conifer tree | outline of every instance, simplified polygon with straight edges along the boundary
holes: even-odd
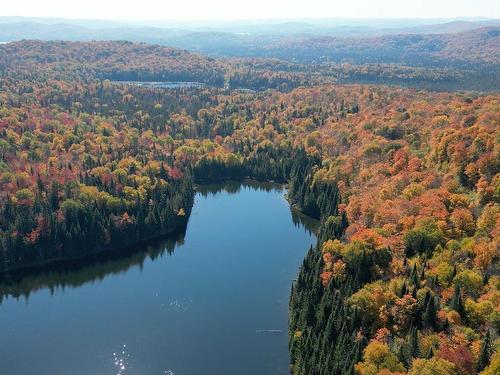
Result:
[[[459,314],[463,319],[465,316],[465,309],[462,297],[461,289],[460,285],[456,285],[454,291],[453,297],[450,301],[450,308],[454,310],[459,313]]]
[[[407,341],[408,345],[409,355],[412,358],[418,358],[420,355],[420,349],[418,335],[418,331],[415,327],[411,327],[408,336]]]
[[[435,302],[434,298],[431,295],[428,300],[422,317],[423,325],[434,330],[436,327],[436,316],[437,314]]]
[[[489,364],[492,351],[491,344],[490,331],[489,333],[489,329],[486,333],[486,334],[481,347],[481,351],[479,357],[477,365],[477,371],[479,372],[485,369]]]

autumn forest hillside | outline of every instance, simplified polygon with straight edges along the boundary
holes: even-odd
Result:
[[[214,50],[209,56],[194,52],[170,47],[123,41],[106,41],[80,42],[23,40],[0,45],[0,72],[9,72],[9,76],[21,78],[20,74],[28,75],[36,71],[38,77],[61,79],[71,77],[87,80],[91,78],[130,81],[194,81],[217,87],[260,90],[269,89],[288,91],[300,86],[307,86],[325,83],[350,83],[387,84],[428,89],[434,91],[474,90],[484,92],[495,92],[500,84],[500,58],[497,47],[500,42],[499,28],[490,27],[457,34],[403,35],[394,35],[366,38],[343,38],[323,36],[305,36],[301,35],[277,37],[266,36],[251,38],[252,44],[243,50],[235,49],[223,54],[224,48],[214,43],[206,43],[208,47],[213,46]]]
[[[405,71],[414,88],[376,84],[340,84],[333,78],[359,69],[370,75],[363,67],[305,64],[277,59],[213,58],[176,49],[128,42],[54,42],[24,41],[0,45],[0,271],[5,278],[17,270],[65,259],[83,257],[94,251],[115,251],[153,237],[183,230],[192,209],[195,183],[250,178],[287,184],[289,203],[321,222],[317,247],[309,250],[290,296],[289,344],[293,375],[497,374],[500,367],[500,274],[498,269],[500,228],[500,96],[499,92],[421,90],[415,82],[425,75],[431,84],[437,68]],[[144,87],[122,81],[197,81],[206,85],[175,88]],[[484,63],[500,64],[497,41],[484,42]],[[445,59],[467,54],[449,43],[438,52]],[[365,69],[383,69],[375,83],[388,83],[388,69],[370,66]]]

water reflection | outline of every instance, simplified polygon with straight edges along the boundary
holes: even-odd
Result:
[[[136,86],[150,88],[192,88],[201,88],[206,86],[206,84],[199,82],[187,82],[165,81],[154,82],[152,81],[109,81],[115,84],[119,84]]]
[[[141,268],[147,259],[153,260],[163,256],[172,254],[176,246],[183,244],[185,232],[177,235],[177,237],[148,242],[145,247],[144,244],[117,251],[103,254],[75,262],[67,262],[41,269],[4,276],[0,282],[0,302],[8,296],[16,298],[24,297],[27,299],[31,293],[41,289],[49,289],[52,295],[59,289],[74,288],[79,287],[87,283],[100,281],[108,276],[123,273],[134,267]]]
[[[118,352],[113,353],[113,357],[114,365],[116,369],[117,370],[116,375],[124,375],[128,366],[128,359],[130,356],[126,351],[126,346],[124,343],[122,350]]]
[[[223,192],[231,194],[238,194],[242,188],[247,187],[254,189],[268,192],[279,191],[283,191],[286,186],[284,185],[271,182],[264,182],[252,180],[243,180],[242,182],[236,181],[226,181],[222,183],[198,185],[196,189],[198,193],[205,197]],[[293,222],[296,227],[304,227],[307,232],[311,234],[317,235],[319,228],[319,221],[304,214],[294,207],[290,207]]]
[[[269,182],[263,182],[252,180],[243,180],[242,182],[238,181],[226,181],[221,183],[213,184],[209,184],[197,185],[196,189],[198,193],[205,197],[223,192],[231,194],[237,194],[245,187],[249,187],[253,189],[258,190],[269,192],[276,191],[282,191],[284,188],[284,186],[280,184]]]
[[[283,186],[268,184],[250,184],[229,183],[210,187],[199,187],[192,213],[184,236],[145,245],[101,259],[88,260],[59,269],[44,270],[2,281],[0,289],[4,299],[0,305],[0,351],[2,355],[0,373],[22,375],[44,374],[57,375],[161,375],[233,374],[238,375],[276,375],[289,373],[289,357],[287,347],[288,291],[307,250],[317,239],[299,224],[315,223],[291,209],[285,199]]]
[[[295,226],[299,228],[302,227],[310,234],[317,236],[319,229],[320,225],[318,220],[310,217],[304,214],[300,211],[295,208],[291,207],[292,220]]]
[[[184,243],[185,227],[183,232],[170,237],[144,243],[122,250],[102,254],[77,261],[71,261],[52,266],[32,270],[0,277],[0,303],[7,297],[28,299],[31,293],[44,289],[48,289],[52,295],[59,290],[64,290],[68,288],[76,288],[88,283],[98,282],[109,276],[123,273],[134,267],[138,267],[142,270],[144,262],[149,259],[154,260],[172,254],[176,248]],[[225,192],[231,194],[238,194],[245,187],[268,192],[277,191],[283,191],[284,185],[267,182],[260,182],[252,180],[246,180],[242,182],[228,181],[223,183],[206,185],[200,185],[196,187],[197,193],[205,197]],[[297,227],[303,227],[308,234],[316,234],[319,227],[318,221],[305,215],[292,207],[290,209],[293,223]],[[185,310],[190,301],[182,304],[176,300],[170,302],[170,308]]]

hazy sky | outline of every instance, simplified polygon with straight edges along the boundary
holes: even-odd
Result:
[[[318,18],[339,17],[362,18],[368,17],[383,18],[431,18],[470,17],[483,16],[500,18],[500,0],[247,0],[243,1],[237,0],[109,0],[3,0],[0,9],[0,16],[62,17],[68,18],[117,19],[250,19],[273,18]]]

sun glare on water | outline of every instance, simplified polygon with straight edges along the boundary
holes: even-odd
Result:
[[[116,371],[116,375],[125,375],[129,366],[129,360],[131,356],[127,353],[126,344],[124,344],[119,352],[113,352],[113,361]],[[168,369],[163,371],[163,375],[175,375],[175,371]]]

